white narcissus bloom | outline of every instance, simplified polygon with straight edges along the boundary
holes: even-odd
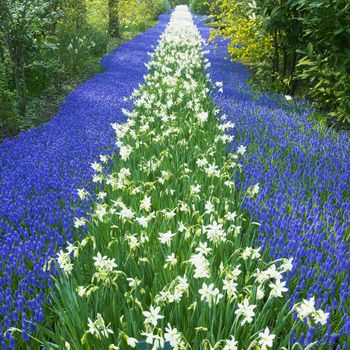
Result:
[[[194,254],[196,255],[192,255],[189,261],[195,267],[195,271],[193,276],[195,279],[202,278],[206,278],[210,277],[210,265],[208,260],[201,254]]]
[[[225,216],[226,219],[230,221],[234,222],[237,215],[237,213],[235,212],[227,212]]]
[[[83,217],[77,218],[76,216],[74,219],[74,226],[75,228],[79,228],[83,226],[85,226],[87,220]]]
[[[138,223],[140,225],[145,228],[147,228],[149,223],[150,219],[149,217],[142,216],[140,217],[135,219]]]
[[[242,145],[241,144],[238,148],[236,153],[239,155],[244,155],[246,151],[246,147]]]
[[[261,247],[260,247],[256,249],[252,249],[251,256],[252,259],[256,259],[260,258],[261,254],[260,253]]]
[[[134,217],[134,213],[131,209],[127,208],[123,208],[120,212],[119,214],[122,219],[132,219]]]
[[[145,318],[144,324],[151,324],[156,327],[158,320],[165,318],[164,317],[163,315],[159,315],[160,311],[160,307],[159,306],[155,308],[151,305],[149,311],[143,311],[143,314]]]
[[[208,164],[208,165],[205,171],[206,171],[206,174],[210,177],[220,177],[220,170],[216,164]]]
[[[291,259],[285,259],[281,260],[283,261],[280,267],[282,271],[292,271],[293,267],[293,258],[289,258]]]
[[[253,249],[252,247],[246,247],[242,253],[241,255],[243,260],[246,260],[251,257]]]
[[[169,246],[171,245],[172,238],[175,236],[175,233],[170,232],[172,231],[167,231],[167,232],[159,234],[159,238],[158,238],[161,243],[166,245]]]
[[[128,337],[127,340],[127,345],[133,348],[135,348],[138,342],[138,340],[132,337]]]
[[[165,210],[163,211],[165,218],[169,220],[176,216],[176,208],[172,210]]]
[[[199,291],[200,296],[201,294],[201,299],[202,301],[206,301],[209,305],[212,305],[213,301],[216,304],[218,304],[221,298],[222,300],[223,296],[220,292],[218,288],[213,288],[215,287],[213,283],[212,283],[208,285],[205,282],[204,284],[203,282],[202,287]]]
[[[57,261],[59,265],[59,266],[64,272],[67,275],[71,274],[71,273],[73,269],[73,264],[71,263],[71,259],[68,253],[66,253],[62,250],[60,250],[58,254],[57,252]]]
[[[281,273],[277,269],[275,264],[271,265],[266,271],[266,272],[269,276],[271,278],[277,279],[275,280],[283,279],[283,277]]]
[[[177,279],[178,285],[177,283],[176,289],[178,289],[182,291],[187,291],[189,287],[189,284],[186,276],[185,275],[183,276],[178,276]]]
[[[106,205],[102,204],[97,204],[94,213],[98,219],[98,220],[102,222],[107,214],[107,209]]]
[[[144,209],[145,211],[149,212],[151,209],[151,197],[149,197],[145,195],[143,200],[141,200],[140,205],[140,210]]]
[[[252,198],[259,193],[260,190],[259,183],[258,183],[253,186],[249,186],[246,192],[247,196],[247,197]]]
[[[169,266],[175,266],[177,262],[177,260],[174,253],[171,253],[173,254],[167,256],[166,261],[166,265],[165,263],[164,268],[168,267]]]
[[[132,147],[127,145],[122,145],[119,150],[119,154],[120,154],[122,160],[126,161],[129,157],[132,152]]]
[[[212,248],[208,247],[208,246],[207,242],[200,242],[198,247],[194,249],[196,250],[195,251],[204,256],[207,256],[212,250]]]
[[[312,317],[316,323],[321,324],[322,326],[326,324],[329,317],[329,313],[325,313],[322,309],[319,309],[312,313]]]
[[[255,275],[256,275],[256,279],[259,284],[262,284],[270,279],[270,273],[269,275],[268,270],[262,271],[261,272],[259,268],[257,268],[257,271]]]
[[[240,266],[242,265],[239,265],[234,268],[234,269],[229,272],[230,279],[237,280],[239,275],[240,275],[242,271],[240,270]]]
[[[106,163],[108,160],[108,156],[104,155],[100,155],[99,157],[101,162],[104,163]]]
[[[128,282],[129,287],[134,288],[135,288],[142,283],[141,282],[137,277],[135,278],[128,278],[126,279]]]
[[[200,112],[202,113],[198,113],[197,117],[200,123],[203,123],[207,121],[209,116],[208,112]]]
[[[91,168],[96,172],[102,172],[103,168],[102,170],[102,165],[100,163],[94,162],[91,164]]]
[[[87,332],[91,334],[97,338],[97,339],[101,339],[101,335],[107,338],[108,338],[109,334],[113,334],[114,333],[112,329],[110,328],[110,324],[106,325],[105,322],[100,313],[98,313],[95,321],[92,321],[89,317],[88,320],[88,328]]]
[[[178,229],[180,233],[181,232],[188,230],[187,229],[185,225],[181,222],[180,221]]]
[[[197,160],[196,163],[198,167],[205,167],[208,163],[208,162],[206,158],[201,158]]]
[[[154,334],[151,332],[141,332],[142,335],[146,336],[146,343],[153,345],[152,350],[155,350],[164,348],[164,338],[156,334]]]
[[[235,312],[235,313],[237,316],[238,317],[243,316],[243,320],[241,322],[241,326],[242,326],[246,323],[251,323],[253,320],[254,315],[255,317],[255,312],[253,311],[256,307],[256,305],[249,304],[249,300],[248,299],[244,299],[243,303],[238,303],[238,308]]]
[[[304,299],[296,308],[296,310],[300,319],[305,319],[303,318],[307,317],[312,314],[315,310],[315,300],[313,296],[310,300]]]
[[[140,246],[140,242],[139,242],[137,237],[135,236],[137,235],[126,235],[126,237],[125,239],[128,243],[130,250],[134,250]]]
[[[190,212],[190,210],[187,203],[183,202],[181,202],[180,205],[179,210],[182,212],[186,213]]]
[[[228,338],[225,342],[225,345],[223,349],[221,350],[238,350],[238,340],[237,342],[234,336],[231,336],[229,340]]]
[[[89,193],[83,188],[81,189],[77,189],[78,195],[81,200],[83,200],[87,197]]]
[[[263,287],[260,284],[257,288],[256,295],[256,299],[259,300],[263,299],[265,294],[264,291]]]
[[[100,252],[99,253],[98,251],[97,256],[93,257],[93,260],[95,260],[94,265],[99,271],[105,270],[108,271],[113,271],[113,269],[117,267],[117,264],[115,262],[115,258],[110,259],[106,256],[102,256]]]
[[[226,240],[226,233],[224,229],[222,224],[218,224],[215,220],[212,224],[205,226],[203,226],[203,230],[207,237],[209,241],[213,242],[213,243],[217,244],[221,242],[225,242]]]
[[[231,279],[224,279],[223,284],[223,290],[226,290],[227,294],[228,297],[230,301],[236,298],[237,296],[236,291],[237,293],[237,288],[238,284],[233,280]]]
[[[269,286],[271,289],[270,295],[274,297],[282,297],[282,293],[286,292],[289,290],[285,287],[286,283],[284,280],[283,282],[280,280],[276,280],[275,282],[271,282],[269,285]]]
[[[102,200],[103,199],[107,196],[107,193],[102,191],[100,191],[99,193],[98,191],[97,198]]]
[[[201,185],[199,184],[195,184],[197,185],[191,185],[190,188],[190,194],[192,195],[200,193],[201,189]]]
[[[174,327],[173,329],[170,324],[171,323],[168,323],[165,329],[165,333],[164,336],[165,340],[169,342],[171,347],[175,348],[173,349],[177,349],[180,347],[184,346],[184,343],[181,338],[181,333]]]
[[[258,336],[260,338],[258,342],[261,346],[261,350],[266,350],[267,348],[271,348],[273,345],[273,340],[275,337],[275,335],[274,334],[270,334],[269,328],[267,326],[264,331],[265,332],[260,332]]]
[[[215,207],[211,201],[209,200],[208,200],[205,205],[205,209],[207,214],[210,214],[214,212],[215,211]]]

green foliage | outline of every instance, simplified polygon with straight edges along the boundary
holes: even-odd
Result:
[[[12,67],[8,51],[3,49],[0,53],[0,128],[7,129],[7,132],[11,133],[16,131],[15,127],[19,122],[19,118],[17,108],[17,98],[16,91],[10,87],[10,83],[12,72]]]
[[[192,0],[191,3],[191,8],[193,13],[198,14],[206,15],[209,14],[210,4],[210,0]]]
[[[224,30],[219,30],[219,34],[224,34],[232,40],[232,48],[241,45],[242,53],[238,55],[235,49],[230,52],[234,59],[241,58],[244,63],[248,63],[252,67],[256,84],[266,88],[271,88],[289,95],[304,94],[317,102],[320,107],[326,111],[331,119],[345,123],[350,123],[349,77],[350,73],[350,3],[342,0],[270,0],[253,1],[249,0],[239,1],[215,0],[211,9],[215,19],[219,21],[224,26]],[[269,38],[269,45],[260,46],[256,37]],[[243,22],[244,18],[248,25],[237,25],[238,21],[232,20],[233,16]],[[248,26],[254,29],[246,36]],[[256,41],[256,46],[248,40]]]
[[[36,0],[1,0],[0,6],[0,140],[23,128],[31,127],[32,116],[42,112],[45,96],[62,94],[66,85],[71,85],[86,78],[100,69],[99,60],[107,51],[110,42],[120,43],[125,32],[130,32],[134,33],[148,28],[160,13],[169,9],[169,5],[167,0]],[[40,106],[36,112],[33,106]]]
[[[96,62],[97,59],[103,55],[106,51],[108,43],[108,35],[92,27],[88,27],[81,30],[73,31],[63,30],[58,34],[59,44],[58,54],[64,70],[69,76],[77,76],[86,74]]]
[[[191,2],[191,0],[169,0],[170,7],[174,7],[180,5],[186,5],[190,6]]]

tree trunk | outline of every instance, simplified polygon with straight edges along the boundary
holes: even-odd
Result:
[[[114,38],[120,37],[119,19],[118,14],[118,0],[109,0],[109,35],[112,37],[116,37]]]
[[[14,69],[13,73],[14,77],[15,86],[18,96],[18,106],[20,115],[24,118],[26,114],[27,100],[27,94],[25,78],[24,69],[24,63],[21,55],[17,53],[17,48],[13,48],[10,52],[10,54],[12,50],[11,59]]]
[[[286,46],[283,46],[283,62],[282,75],[283,79],[285,77],[287,73],[287,69],[288,59],[287,50]]]
[[[292,60],[290,74],[293,80],[292,81],[291,92],[291,96],[294,96],[296,92],[298,86],[299,80],[294,78],[295,71],[297,63],[298,58],[298,54],[295,52],[294,52]]]
[[[275,31],[274,34],[274,72],[278,72],[279,70],[279,49],[277,37],[277,31]]]

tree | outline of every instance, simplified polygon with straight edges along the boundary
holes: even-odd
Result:
[[[108,0],[109,10],[109,33],[111,37],[120,37],[119,22],[118,0]]]

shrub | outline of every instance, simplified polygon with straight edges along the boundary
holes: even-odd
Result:
[[[192,0],[191,5],[192,12],[196,14],[200,14],[205,15],[209,14],[209,9],[210,5],[209,0]]]
[[[75,76],[86,73],[91,68],[92,62],[96,63],[97,58],[102,56],[106,51],[108,40],[108,35],[92,27],[87,27],[83,29],[74,31],[62,30],[59,34],[59,58],[64,67],[65,72],[71,76]]]

